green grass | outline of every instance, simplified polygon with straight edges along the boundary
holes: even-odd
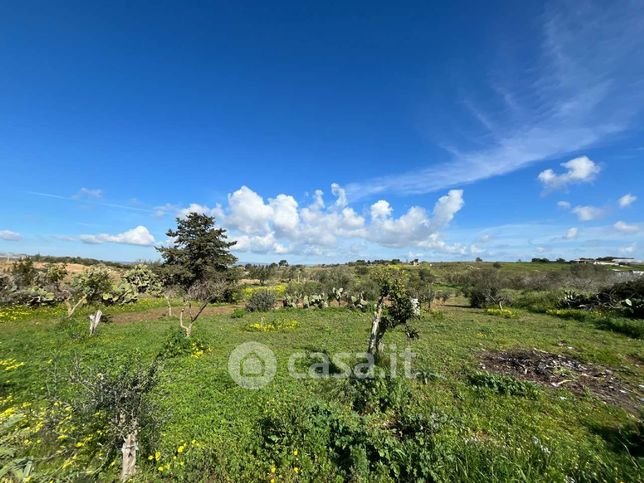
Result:
[[[562,389],[535,387],[508,377],[480,373],[478,356],[482,351],[518,348],[535,348],[610,367],[625,382],[636,386],[642,382],[641,356],[644,342],[579,321],[516,310],[517,318],[505,318],[474,309],[448,306],[415,322],[421,337],[410,343],[399,330],[387,335],[385,341],[401,350],[409,345],[415,352],[414,368],[432,376],[422,381],[400,380],[395,385],[375,386],[356,396],[343,380],[295,380],[288,375],[287,360],[294,351],[338,353],[365,351],[371,315],[342,309],[310,310],[292,309],[235,318],[225,314],[198,320],[193,333],[210,348],[200,357],[185,356],[166,359],[156,396],[166,418],[154,447],[142,447],[139,478],[147,480],[164,474],[183,481],[278,481],[409,480],[421,477],[443,481],[564,481],[567,476],[577,481],[637,481],[641,476],[635,449],[627,450],[638,435],[637,416],[597,400],[589,394],[579,396]],[[16,407],[25,402],[46,406],[48,373],[56,366],[63,374],[76,357],[91,365],[135,354],[142,360],[151,362],[162,347],[169,331],[177,326],[176,318],[99,325],[97,337],[86,338],[86,313],[62,327],[50,313],[0,324],[0,351],[3,359],[12,359],[25,365],[0,374],[0,398],[14,397],[6,406]],[[256,391],[240,388],[231,379],[226,368],[229,354],[238,344],[257,341],[273,349],[279,362],[276,377],[267,387]],[[247,330],[251,323],[278,325],[295,320],[298,326],[292,330],[256,332]],[[48,462],[37,462],[36,471],[53,471],[54,478],[62,478],[61,462],[54,458]],[[102,480],[115,478],[115,466],[101,474]],[[356,400],[366,401],[366,409],[356,410]],[[141,310],[150,307],[141,305],[117,310]],[[29,454],[29,446],[19,446],[19,453]]]

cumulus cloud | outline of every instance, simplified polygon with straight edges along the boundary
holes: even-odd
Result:
[[[629,206],[637,200],[637,196],[633,195],[629,193],[619,198],[618,202],[620,207],[624,208]]]
[[[184,207],[176,204],[166,203],[166,204],[154,207],[154,216],[160,218],[170,214],[174,216],[184,218],[190,213],[205,214],[209,216],[213,216],[219,221],[223,216],[223,212],[220,205],[218,204],[214,207],[208,207],[208,206],[196,203],[192,203]]]
[[[592,181],[600,171],[601,169],[598,165],[586,156],[582,156],[561,164],[562,167],[566,168],[565,172],[558,174],[552,169],[547,169],[541,172],[538,176],[538,180],[543,184],[545,188],[551,190],[565,187],[570,184],[588,182]]]
[[[382,199],[371,206],[372,223],[369,229],[369,238],[385,246],[393,247],[416,246],[438,247],[436,239],[431,237],[441,229],[447,226],[456,214],[464,205],[462,190],[450,190],[447,195],[440,197],[433,209],[431,217],[424,208],[416,206],[412,207],[404,214],[397,218],[392,217],[392,210],[388,203]]]
[[[639,227],[637,225],[629,224],[628,224],[623,221],[617,221],[613,226],[616,230],[622,233],[635,233],[639,231]]]
[[[0,240],[11,241],[18,241],[22,239],[22,237],[19,233],[9,230],[0,230]]]
[[[564,239],[569,240],[571,240],[577,238],[578,232],[578,228],[574,227],[572,227],[567,230],[564,236]]]
[[[267,253],[293,253],[318,255],[323,252],[330,253],[342,244],[348,253],[351,246],[362,246],[366,243],[374,243],[388,247],[403,247],[422,246],[447,250],[451,248],[440,240],[438,232],[448,226],[456,213],[464,206],[462,190],[452,190],[437,200],[430,215],[424,207],[414,206],[398,217],[393,216],[393,209],[387,200],[380,200],[369,206],[369,220],[349,205],[344,189],[334,182],[331,186],[331,192],[335,199],[327,204],[322,190],[315,190],[311,203],[302,207],[292,195],[282,194],[266,199],[247,186],[243,186],[228,196],[228,205],[219,209],[219,222],[230,231],[230,238],[237,241],[234,250],[242,252]],[[202,205],[192,204],[193,209]]]
[[[392,213],[392,209],[389,203],[385,200],[380,200],[371,205],[370,212],[372,220],[382,220],[389,217]]]
[[[463,190],[450,190],[447,195],[440,197],[433,210],[433,224],[434,228],[442,228],[446,226],[450,223],[454,216],[464,205],[463,194]]]
[[[246,186],[242,186],[240,189],[228,196],[228,207],[229,211],[226,217],[226,224],[246,234],[267,232],[270,229],[268,224],[271,219],[273,214],[273,210],[270,205],[265,204],[263,198],[255,192]]]
[[[575,206],[571,211],[578,216],[579,221],[591,221],[601,217],[604,213],[604,210],[600,208],[591,206]]]
[[[152,246],[155,242],[155,238],[145,226],[140,225],[122,233],[114,235],[107,234],[87,235],[82,235],[79,237],[82,242],[92,244],[113,243],[134,245],[143,246]]]
[[[216,205],[215,207],[211,208],[207,206],[195,203],[191,203],[188,207],[177,209],[177,216],[184,218],[190,213],[203,214],[210,216],[213,216],[218,219],[223,217],[223,212],[220,205]]]

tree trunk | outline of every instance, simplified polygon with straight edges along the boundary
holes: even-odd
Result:
[[[172,306],[170,300],[171,299],[167,296],[165,296],[168,307],[168,317],[172,317]]]
[[[134,431],[128,434],[124,440],[122,447],[122,453],[123,457],[122,464],[121,480],[125,481],[134,476],[136,469],[136,458],[138,449],[137,432]]]
[[[368,353],[374,355],[382,351],[382,345],[380,341],[380,326],[384,301],[384,297],[380,297],[377,303],[376,309],[372,320],[372,324],[368,347]]]
[[[182,308],[179,318],[180,326],[185,331],[187,339],[188,338],[190,338],[193,324],[192,320],[188,325],[184,325],[183,321],[183,317],[185,308]]]
[[[95,332],[102,315],[102,311],[98,310],[97,311],[94,315],[90,315],[89,317],[90,321],[90,325],[89,330],[90,335],[94,335]]]

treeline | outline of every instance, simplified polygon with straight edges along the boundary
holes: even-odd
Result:
[[[26,257],[35,262],[66,264],[78,264],[90,266],[95,265],[103,265],[115,268],[127,268],[134,265],[130,263],[107,261],[89,258],[74,256],[53,256],[37,254],[32,256]]]

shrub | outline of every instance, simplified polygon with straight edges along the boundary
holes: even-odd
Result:
[[[345,387],[344,393],[351,403],[354,410],[360,413],[367,413],[375,410],[380,411],[386,411],[392,409],[400,409],[410,402],[412,396],[408,387],[402,379],[392,378],[353,378],[349,379]]]
[[[519,317],[519,314],[509,309],[489,308],[485,310],[486,314],[500,317],[508,319],[515,319]]]
[[[544,313],[548,310],[555,309],[561,297],[560,293],[553,291],[528,291],[514,297],[512,305],[514,307],[520,308],[537,313]]]
[[[121,283],[102,295],[102,302],[108,305],[123,305],[136,302],[138,299],[136,288],[127,282],[121,282]]]
[[[262,290],[253,292],[246,304],[246,310],[252,312],[258,311],[259,312],[264,312],[272,310],[274,308],[276,301],[276,297],[274,292],[266,290]]]
[[[241,318],[245,315],[246,311],[243,309],[239,308],[235,308],[232,313],[231,316],[231,318]]]
[[[194,357],[200,357],[204,352],[208,351],[208,345],[198,337],[193,336],[189,338],[186,336],[185,331],[177,327],[176,327],[169,330],[165,340],[157,358],[164,359],[190,355]]]
[[[463,280],[462,290],[465,296],[469,298],[471,307],[481,308],[498,303],[502,286],[498,270],[492,269],[483,269],[481,270],[474,270],[465,276]]]
[[[92,266],[87,269],[75,277],[72,283],[72,290],[80,295],[85,296],[88,303],[100,303],[104,294],[110,292],[112,285],[109,272],[105,266]]]
[[[15,262],[11,268],[11,273],[17,286],[23,288],[31,286],[35,281],[38,273],[31,258],[25,258]]]
[[[159,277],[146,265],[142,264],[138,264],[124,273],[123,277],[126,282],[130,284],[138,295],[144,293],[153,294],[160,294],[161,290],[161,283]]]

